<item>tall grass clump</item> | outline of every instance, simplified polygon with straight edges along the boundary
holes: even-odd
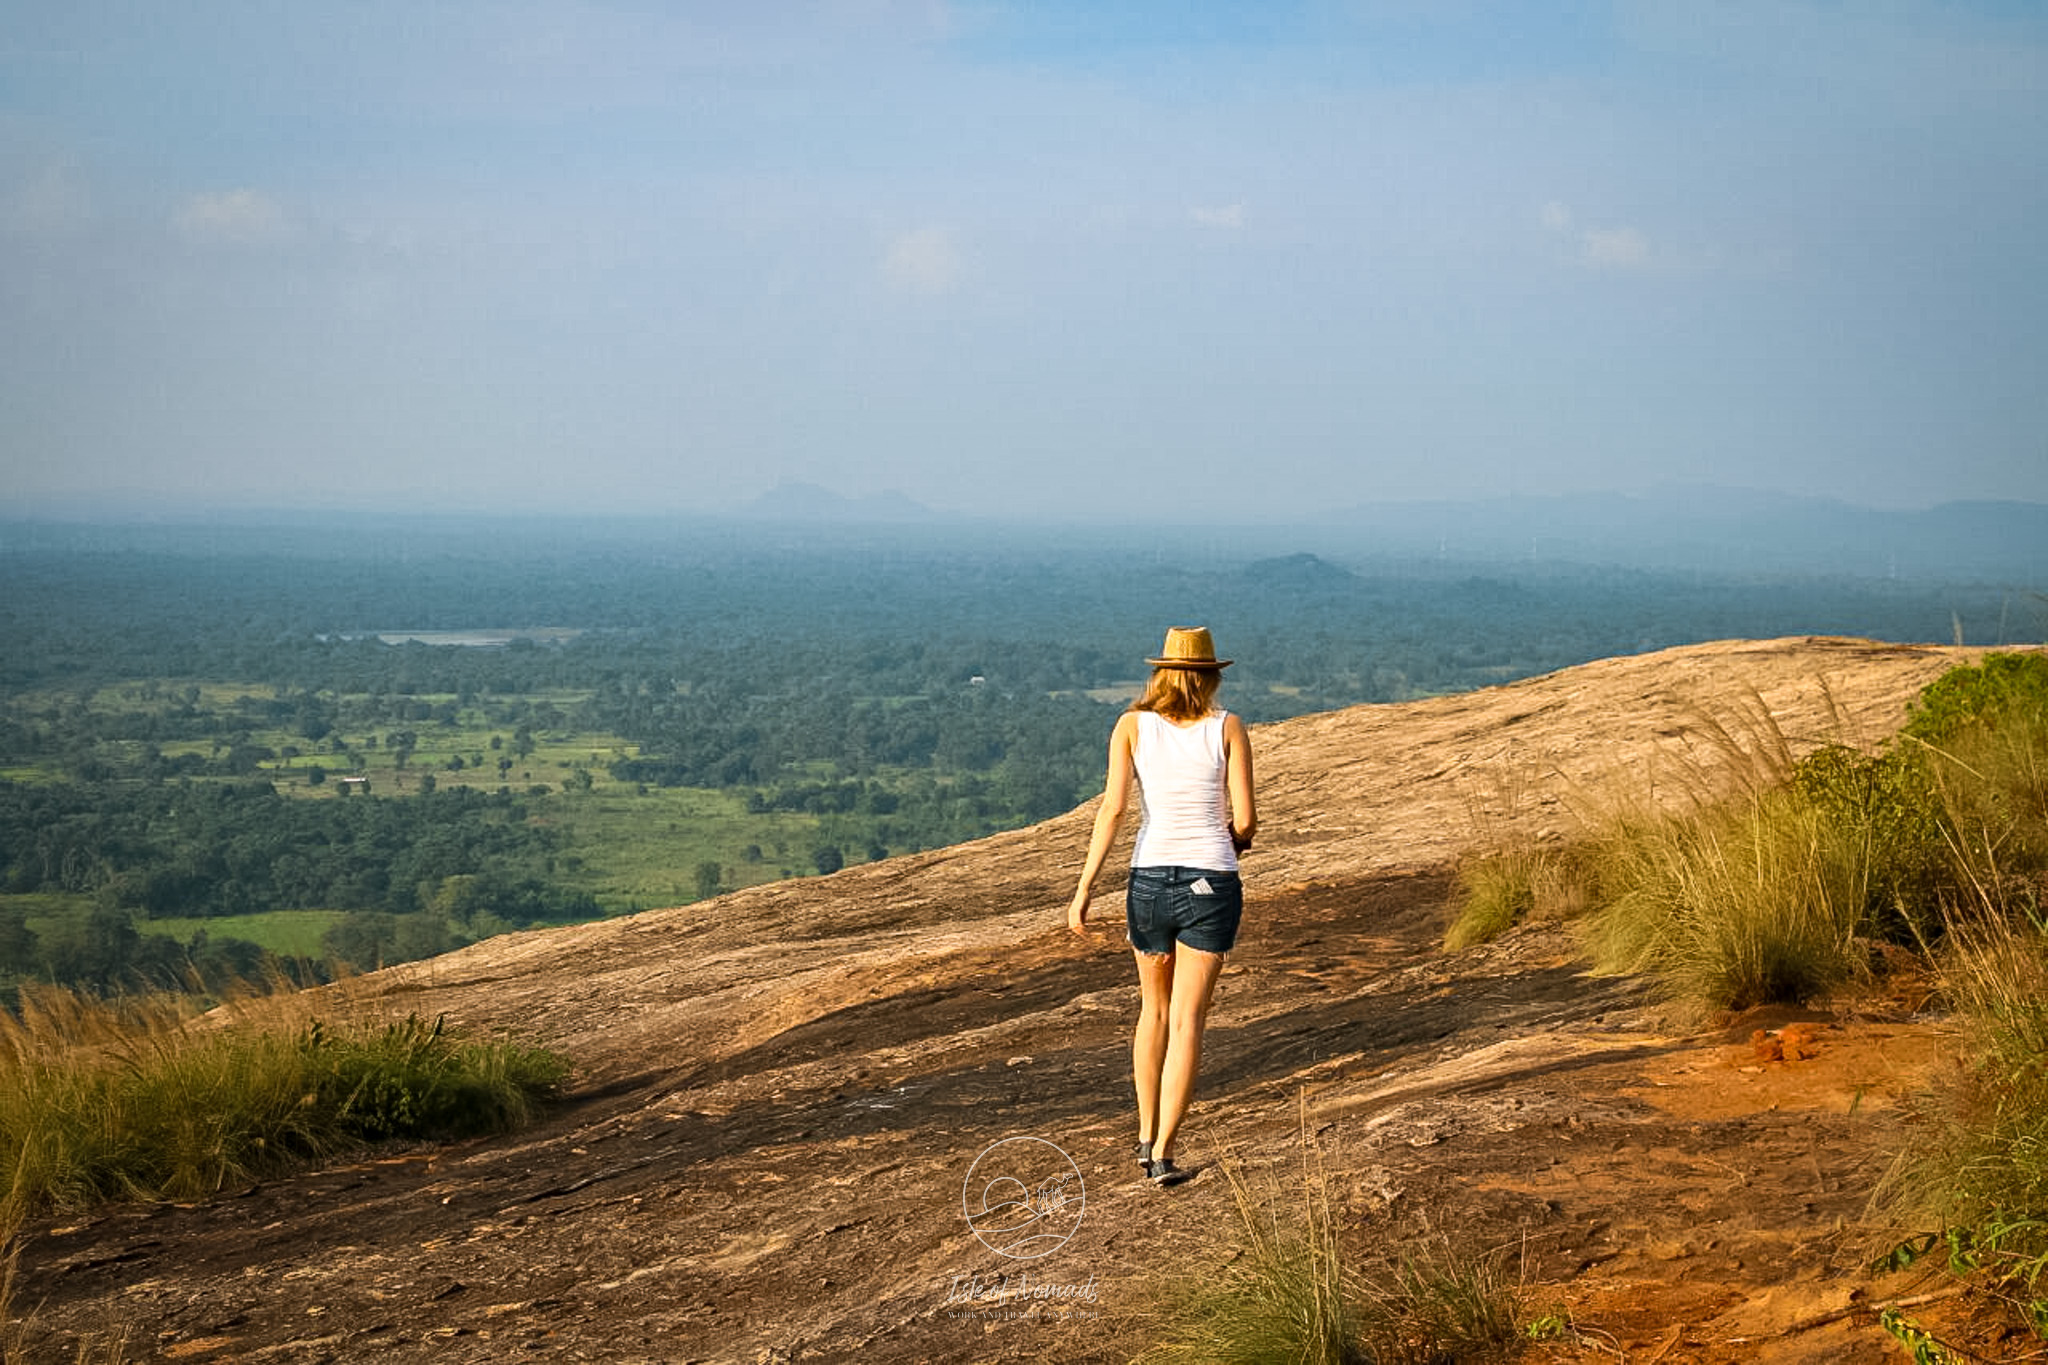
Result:
[[[1866,970],[1870,866],[1865,845],[1801,781],[1811,759],[1799,760],[1763,698],[1754,694],[1730,717],[1696,715],[1686,735],[1694,751],[1706,755],[1663,784],[1688,798],[1682,811],[1650,802],[1597,819],[1577,852],[1585,904],[1584,936],[1596,969],[1656,976],[1673,998],[1707,1009],[1736,1010],[1771,1001],[1809,1001],[1825,996]]]
[[[1783,785],[1795,766],[1791,743],[1776,724],[1766,701],[1754,691],[1720,714],[1694,709],[1684,734],[1688,758],[1659,770],[1657,783],[1640,807],[1614,806],[1592,793],[1580,791],[1575,802],[1585,834],[1565,843],[1499,842],[1460,863],[1458,896],[1443,945],[1451,952],[1492,940],[1520,922],[1536,918],[1577,920],[1612,898],[1614,876],[1630,877],[1638,860],[1615,851],[1641,835],[1678,827],[1683,818],[1661,815],[1661,806],[1677,799],[1695,812],[1725,809],[1730,801],[1751,801]],[[1511,807],[1519,797],[1519,782],[1508,782],[1500,803]]]
[[[1347,1284],[1325,1181],[1320,1173],[1305,1173],[1293,1199],[1274,1193],[1262,1199],[1234,1162],[1222,1167],[1232,1193],[1237,1235],[1218,1265],[1193,1267],[1160,1305],[1168,1328],[1162,1339],[1139,1358],[1143,1365],[1375,1365],[1363,1345],[1347,1297]]]
[[[1501,1253],[1463,1253],[1442,1236],[1429,1235],[1408,1243],[1359,1273],[1355,1314],[1368,1359],[1376,1365],[1448,1365],[1497,1357],[1518,1336],[1514,1294]]]
[[[1493,940],[1535,914],[1535,851],[1511,849],[1470,859],[1458,867],[1458,899],[1455,917],[1444,937],[1444,947],[1449,951],[1457,951]]]
[[[1444,940],[1445,949],[1455,952],[1497,938],[1515,925],[1533,919],[1574,919],[1586,910],[1593,890],[1583,845],[1554,847],[1523,845],[1502,848],[1465,861],[1458,869],[1459,891],[1455,914]]]
[[[188,999],[166,995],[101,998],[45,986],[24,992],[19,1015],[0,1014],[0,1188],[13,1190],[22,1209],[81,1206],[127,1197],[190,1199],[372,1142],[396,1138],[435,1138],[504,1130],[523,1122],[562,1085],[568,1068],[559,1056],[512,1041],[459,1039],[436,1020],[316,1019],[302,996],[245,1003],[221,1017],[196,1017]]]
[[[1439,1365],[1489,1358],[1515,1338],[1514,1297],[1499,1256],[1463,1256],[1441,1238],[1412,1240],[1361,1269],[1352,1269],[1343,1253],[1326,1175],[1315,1161],[1313,1145],[1305,1141],[1303,1171],[1292,1189],[1275,1184],[1261,1192],[1235,1163],[1223,1164],[1235,1208],[1235,1234],[1209,1265],[1194,1266],[1157,1306],[1166,1330],[1139,1359],[1141,1365]]]
[[[1858,941],[1865,924],[1866,871],[1853,839],[1797,790],[1765,791],[1734,806],[1682,818],[1648,820],[1610,832],[1598,842],[1602,899],[1587,925],[1587,941],[1597,967],[1608,971],[1651,974],[1662,979],[1673,994],[1709,1008],[1740,1009],[1764,1002],[1816,1000],[1856,976],[1865,966],[1868,952]]]
[[[1976,910],[2007,913],[2038,908],[2048,870],[2048,653],[1990,655],[1976,668],[1954,670],[1926,689],[1903,734],[1921,760],[1935,801],[1949,876],[1947,898]]]
[[[1899,1266],[1940,1247],[1951,1271],[1980,1280],[2013,1302],[2036,1332],[2048,1336],[2048,924],[1989,916],[1954,925],[1944,955],[1945,979],[1966,1029],[1965,1059],[1916,1100],[1902,1146],[1873,1201],[1881,1224],[1899,1228],[1931,1228],[1890,1252],[1890,1263]]]
[[[2038,910],[2048,883],[2048,713],[2028,719],[2010,718],[2000,724],[1975,727],[1950,739],[1944,749],[1929,749],[1927,764],[1940,809],[1941,831],[1950,877],[1947,898],[1976,912],[1999,912],[2010,916]]]
[[[1963,1058],[1921,1097],[1901,1150],[1875,1201],[1891,1225],[1935,1228],[1905,1247],[1945,1246],[1948,1266],[2008,1296],[2037,1333],[2048,1337],[2048,656],[1991,656],[1982,667],[1949,675],[1929,693],[1907,730],[1917,740],[1946,855],[1942,900],[1944,936],[1938,948],[1943,989],[1963,1028]]]
[[[1738,1009],[1770,1001],[1814,1001],[1863,974],[1874,943],[1889,941],[1932,953],[1945,941],[1955,912],[2006,914],[2017,904],[2036,904],[2048,857],[2048,654],[1991,654],[1979,665],[1952,670],[1923,692],[1899,737],[1873,754],[1831,744],[1783,767],[1783,781],[1762,783],[1784,746],[1763,746],[1771,762],[1747,766],[1740,795],[1681,816],[1616,819],[1590,840],[1598,863],[1586,936],[1598,967],[1661,976],[1674,994],[1710,1008]]]

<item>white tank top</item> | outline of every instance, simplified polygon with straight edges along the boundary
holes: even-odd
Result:
[[[1224,744],[1224,711],[1219,710],[1184,728],[1151,711],[1138,711],[1134,762],[1141,789],[1143,815],[1132,860],[1134,867],[1182,866],[1220,871],[1237,871],[1238,863],[1230,832]]]

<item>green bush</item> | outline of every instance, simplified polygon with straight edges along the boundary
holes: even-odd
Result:
[[[1961,1065],[1936,1074],[1876,1202],[1893,1225],[1932,1227],[1890,1253],[1894,1265],[1943,1247],[1950,1271],[1992,1285],[2038,1335],[2048,1336],[2048,903],[2048,711],[2023,701],[1954,725],[1926,759],[1948,853],[1947,932],[1940,957],[1945,992],[1965,1030]]]
[[[1973,723],[2048,719],[2048,653],[2036,652],[1988,653],[1978,665],[1953,668],[1927,687],[1911,706],[1904,735],[1939,746]]]
[[[1947,884],[1948,850],[1926,749],[1916,746],[1895,746],[1870,755],[1839,745],[1827,745],[1799,761],[1793,773],[1793,787],[1846,839],[1861,867],[1863,912],[1875,937],[1923,946],[1940,937],[1942,895]]]

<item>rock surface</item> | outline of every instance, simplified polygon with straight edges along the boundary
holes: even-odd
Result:
[[[1011,1361],[1128,1359],[1145,1345],[1151,1291],[1204,1265],[1236,1218],[1227,1169],[1298,1198],[1305,1160],[1326,1172],[1346,1245],[1370,1250],[1436,1229],[1471,1247],[1509,1247],[1526,1312],[1570,1327],[1523,1349],[1528,1360],[1871,1362],[1900,1358],[1874,1316],[1895,1286],[1867,1280],[1862,1217],[1902,1098],[1943,1051],[1939,1023],[1880,1008],[1684,1022],[1641,982],[1589,976],[1565,927],[1535,924],[1463,954],[1439,949],[1458,857],[1508,839],[1555,839],[1617,804],[1677,804],[1751,780],[1777,756],[1833,739],[1867,745],[1894,731],[1919,688],[1974,652],[1827,639],[1724,643],[1611,660],[1472,694],[1304,718],[1255,730],[1262,838],[1246,861],[1247,927],[1221,985],[1183,1160],[1197,1179],[1165,1192],[1134,1179],[1127,1046],[1136,1000],[1116,889],[1105,880],[1088,941],[1063,930],[1092,808],[1020,832],[628,918],[506,937],[354,982],[334,1008],[442,1014],[468,1030],[516,1030],[576,1059],[577,1093],[540,1125],[513,1138],[389,1153],[184,1206],[123,1206],[30,1229],[15,1300],[49,1358],[71,1359],[78,1338],[124,1334],[128,1358],[206,1361]],[[1018,1260],[962,1207],[970,1171],[993,1145],[1016,1136],[1072,1161],[1052,1252]],[[1811,1025],[1799,1061],[1762,1060],[1750,1039],[1798,1021]]]

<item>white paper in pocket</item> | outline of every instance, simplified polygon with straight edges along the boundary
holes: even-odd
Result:
[[[1213,894],[1213,889],[1206,878],[1200,878],[1193,883],[1190,889],[1194,894],[1204,896]]]

